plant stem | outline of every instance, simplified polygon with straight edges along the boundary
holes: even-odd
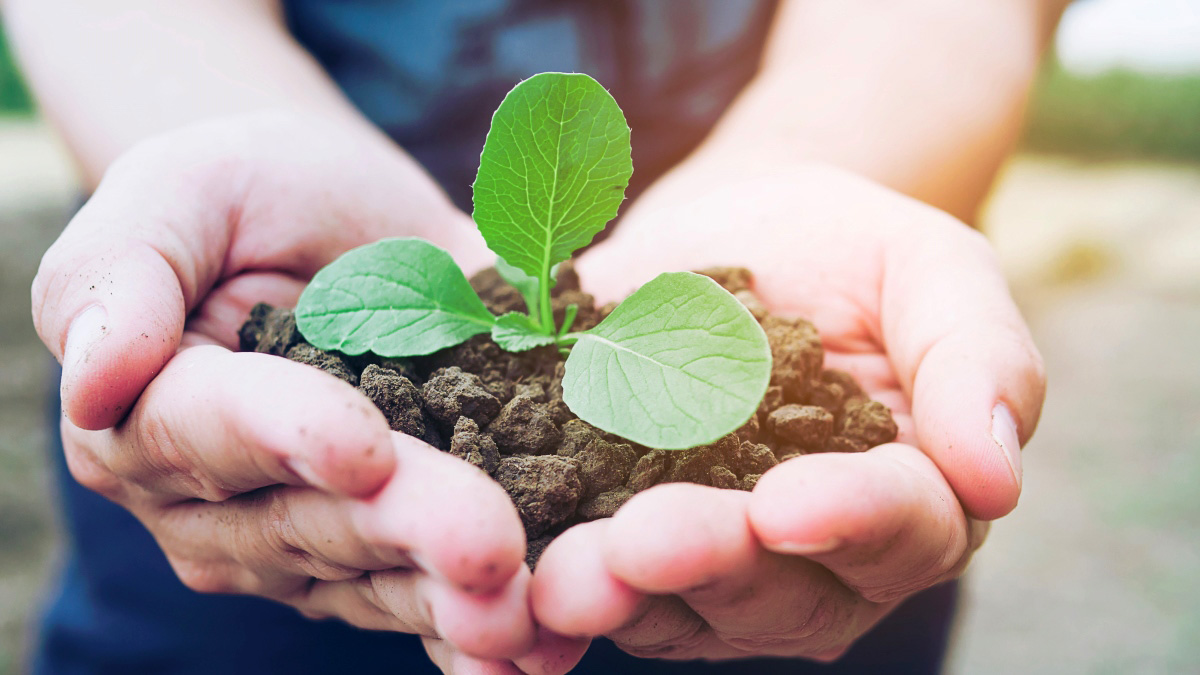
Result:
[[[586,333],[582,332],[572,332],[556,337],[556,344],[562,347],[568,347],[573,345]]]
[[[548,335],[554,335],[555,331],[554,318],[550,303],[551,275],[549,261],[547,258],[543,265],[539,279],[540,309],[539,307],[540,323],[544,333]]]

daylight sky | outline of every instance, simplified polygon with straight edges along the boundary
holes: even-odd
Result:
[[[1062,22],[1057,38],[1057,48],[1062,61],[1067,68],[1083,73],[1093,73],[1113,67],[1123,67],[1149,72],[1200,72],[1200,0],[1080,0],[1070,7]]]

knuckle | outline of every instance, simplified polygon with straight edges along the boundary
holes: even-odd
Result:
[[[362,572],[327,560],[310,551],[311,547],[297,529],[293,512],[286,491],[277,491],[268,498],[265,510],[265,519],[263,525],[263,538],[271,559],[281,562],[292,570],[311,578],[326,581],[341,581],[361,576]]]
[[[195,498],[211,502],[225,501],[237,493],[220,485],[203,471],[198,463],[190,460],[174,437],[171,425],[156,414],[141,414],[136,410],[130,426],[134,435],[132,446],[115,454],[111,464],[117,474],[148,489],[163,486]]]
[[[829,591],[820,591],[814,598],[813,602],[808,608],[800,622],[795,636],[799,638],[817,638],[827,635],[837,623],[837,600]]]

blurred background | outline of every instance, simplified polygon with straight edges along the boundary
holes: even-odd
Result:
[[[1024,454],[1026,487],[1018,511],[998,523],[968,574],[968,595],[951,658],[951,673],[1200,673],[1200,285],[1200,0],[1088,0],[1069,9],[1031,101],[1028,129],[1020,153],[1006,166],[981,223],[995,243],[1048,366],[1050,389],[1041,427]],[[65,223],[77,193],[72,166],[45,121],[39,118],[0,33],[0,674],[20,671],[27,623],[55,561],[56,526],[45,456],[44,406],[48,357],[30,326],[28,290],[41,255]]]

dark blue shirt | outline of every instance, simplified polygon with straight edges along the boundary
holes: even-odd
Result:
[[[774,9],[773,0],[284,0],[288,25],[360,109],[429,170],[462,209],[470,210],[470,189],[492,112],[515,82],[542,71],[588,72],[610,89],[625,111],[631,127],[635,167],[631,197],[696,146],[755,71]],[[61,485],[67,541],[64,567],[46,610],[34,654],[36,673],[286,673],[296,675],[323,673],[436,673],[415,636],[357,630],[335,621],[311,622],[289,608],[257,598],[198,595],[181,586],[152,538],[130,514],[73,482],[66,469],[59,443],[53,451]],[[955,585],[945,585],[910,599],[833,666],[770,658],[719,664],[638,661],[598,639],[576,673],[935,673],[940,667],[955,602]],[[52,429],[57,432],[58,400],[47,409]]]

